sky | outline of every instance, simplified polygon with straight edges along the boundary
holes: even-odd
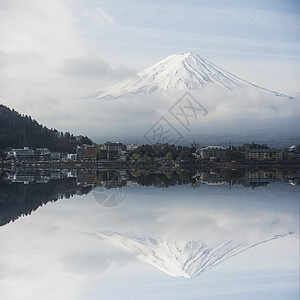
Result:
[[[97,139],[110,137],[98,133],[103,123],[99,123],[99,119],[107,122],[107,116],[116,115],[110,121],[108,128],[120,127],[119,120],[123,116],[117,112],[125,110],[129,104],[120,107],[93,102],[93,95],[119,81],[127,78],[139,71],[174,53],[193,52],[238,76],[260,86],[289,95],[299,93],[300,63],[300,4],[297,0],[237,1],[139,1],[53,0],[49,2],[34,0],[0,0],[0,102],[24,114],[30,115],[44,125],[64,131],[71,131],[75,134],[87,134]],[[116,129],[108,133],[112,137],[124,135]]]

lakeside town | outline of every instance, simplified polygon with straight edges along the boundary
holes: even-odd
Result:
[[[9,149],[5,151],[0,161],[0,177],[7,182],[28,184],[33,182],[40,183],[47,183],[51,180],[69,178],[73,178],[79,186],[102,186],[108,188],[120,188],[126,186],[149,184],[156,178],[153,183],[163,187],[174,184],[189,183],[196,186],[202,183],[210,185],[221,185],[225,183],[240,184],[253,187],[267,184],[271,182],[284,181],[299,185],[300,146],[293,146],[284,149],[276,148],[271,148],[266,145],[255,144],[254,142],[240,146],[231,145],[227,147],[219,145],[200,147],[199,143],[194,142],[189,147],[165,144],[145,145],[126,145],[120,142],[107,142],[101,145],[78,145],[75,153],[66,153],[55,151],[51,151],[47,148],[30,149],[28,146],[20,149]]]
[[[92,164],[99,167],[103,165],[119,166],[139,163],[143,162],[145,167],[152,164],[158,164],[178,167],[185,164],[192,165],[232,164],[240,165],[255,164],[299,164],[300,158],[300,146],[293,145],[287,148],[271,148],[266,145],[255,144],[254,142],[240,146],[229,146],[217,145],[200,147],[199,143],[193,142],[189,147],[185,146],[178,146],[166,144],[144,145],[135,144],[133,145],[126,145],[120,142],[108,142],[101,145],[81,145],[76,147],[76,152],[72,153],[66,153],[55,151],[51,151],[47,148],[40,148],[32,149],[25,147],[18,149],[13,148],[3,152],[0,162],[0,167],[29,165],[34,167],[43,165],[48,166],[66,165],[70,164],[74,167],[83,167],[87,164]]]

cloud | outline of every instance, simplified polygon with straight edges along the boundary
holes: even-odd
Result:
[[[111,264],[116,263],[119,265],[123,265],[131,261],[135,261],[135,256],[116,250],[109,251],[109,256],[105,248],[98,244],[91,249],[75,249],[70,253],[66,253],[60,258],[63,264],[66,271],[72,273],[77,273],[81,275],[90,276],[94,275],[100,272],[103,272],[109,268]]]
[[[73,17],[66,5],[65,1],[54,0],[46,6],[41,2],[30,0],[25,2],[23,1],[12,0],[10,5],[7,6],[6,9],[0,10],[1,26],[0,36],[1,48],[4,51],[16,51],[20,53],[37,53],[48,58],[56,57],[60,58],[77,52],[79,46],[76,41],[77,35],[73,29],[74,21]]]
[[[92,10],[94,11],[88,10],[86,10],[81,14],[85,17],[100,25],[100,26],[104,26],[108,24],[115,24],[115,21],[112,16],[102,9],[98,7],[94,9]]]
[[[49,95],[54,98],[54,94],[61,94],[62,90],[57,81],[57,72],[63,63],[65,59],[82,54],[83,49],[78,42],[78,36],[74,26],[74,18],[67,5],[68,1],[53,0],[45,6],[45,2],[30,0],[25,2],[21,1],[13,0],[0,11],[0,63],[3,68],[1,68],[0,81],[2,84],[0,92],[1,98],[6,99],[4,104],[14,107],[22,112],[23,107],[27,106],[26,113],[31,115],[31,107],[35,107]]]
[[[121,65],[116,68],[112,68],[109,63],[99,58],[92,56],[79,56],[81,57],[76,57],[65,60],[64,64],[60,72],[65,75],[74,77],[78,77],[85,78],[88,80],[92,78],[97,79],[109,78],[115,80],[115,81],[123,79],[133,75],[136,71],[128,68],[122,65]]]
[[[169,109],[183,95],[179,93],[172,95],[165,94],[157,95],[133,95],[112,100],[81,99],[73,103],[73,110],[78,127],[87,131],[99,142],[106,138],[115,139],[120,138],[125,141],[129,136],[140,137],[139,142],[144,143],[147,141],[142,137],[155,122],[164,117],[184,136],[188,138],[192,135],[202,142],[202,136],[204,135],[212,137],[217,134],[233,135],[240,131],[244,136],[244,143],[249,137],[248,131],[255,130],[262,133],[267,129],[274,139],[287,130],[287,134],[296,135],[299,122],[300,101],[296,99],[292,100],[284,98],[253,92],[247,92],[247,90],[232,92],[228,93],[209,89],[204,89],[202,93],[193,95],[209,112],[206,116],[190,120],[191,125],[188,131],[170,114]],[[101,124],[111,124],[104,128]]]

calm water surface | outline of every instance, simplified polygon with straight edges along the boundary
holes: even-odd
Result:
[[[25,208],[21,200],[24,186],[33,198],[50,196],[46,183],[40,183],[28,191],[31,184],[13,183],[2,188],[2,211],[2,226],[0,230],[0,287],[1,299],[181,299],[299,299],[299,198],[300,186],[284,182],[275,182],[253,188],[225,183],[217,185],[202,184],[186,184],[169,187],[138,186],[133,182],[122,187],[106,189],[99,186],[91,188],[67,198],[57,191],[61,199],[38,207],[29,215],[15,218]],[[20,199],[19,208],[8,207],[11,198]]]

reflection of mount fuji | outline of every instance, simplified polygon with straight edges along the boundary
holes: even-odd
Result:
[[[280,235],[276,235],[268,239],[258,241],[254,243],[238,243],[233,241],[229,241],[219,245],[214,248],[208,248],[205,244],[198,241],[175,241],[171,242],[152,239],[151,237],[143,238],[129,237],[116,233],[106,233],[97,232],[98,237],[105,242],[119,249],[136,254],[139,259],[152,265],[162,271],[171,276],[178,277],[192,278],[198,276],[203,272],[210,269],[220,263],[238,254],[258,245],[292,234],[293,233],[288,233]]]

